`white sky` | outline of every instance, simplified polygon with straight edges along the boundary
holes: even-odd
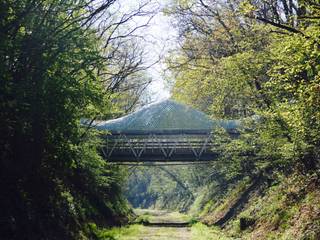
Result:
[[[153,80],[148,89],[154,101],[159,101],[170,97],[170,92],[168,86],[167,87],[163,77],[164,63],[164,57],[166,53],[173,45],[176,33],[176,30],[171,26],[169,17],[160,12],[154,17],[150,23],[150,26],[146,30],[149,34],[153,36],[153,41],[147,47],[151,59],[157,60],[160,55],[162,58],[160,62],[151,67],[148,72],[152,76]]]
[[[115,11],[125,13],[134,9],[146,2],[150,2],[147,7],[144,8],[145,11],[152,11],[156,10],[156,13],[148,25],[148,27],[141,28],[135,34],[144,36],[144,40],[141,39],[141,44],[145,50],[145,65],[150,65],[160,59],[161,60],[147,70],[148,75],[153,79],[152,83],[148,86],[145,97],[153,102],[164,100],[170,97],[170,92],[163,75],[165,64],[164,65],[165,56],[169,49],[175,46],[175,41],[177,33],[176,29],[170,24],[171,18],[163,14],[161,10],[173,0],[119,0],[118,5],[115,5]],[[130,24],[132,29],[133,28],[140,25],[146,24],[151,16],[136,16]]]
[[[147,65],[156,62],[160,57],[160,61],[148,69],[148,73],[152,77],[153,81],[147,89],[147,94],[151,99],[151,101],[160,101],[166,99],[170,97],[170,91],[164,79],[163,72],[165,67],[164,62],[164,58],[169,49],[175,46],[175,40],[177,35],[177,31],[170,23],[171,19],[169,16],[165,16],[161,11],[171,0],[155,0],[150,4],[151,8],[157,8],[159,9],[157,13],[150,22],[148,27],[144,28],[140,33],[145,37],[146,41],[144,46],[147,53],[147,59],[148,57]],[[140,17],[136,19],[138,25],[146,22],[150,17]],[[136,0],[130,3],[133,4],[139,4],[139,2],[144,2],[144,0]]]

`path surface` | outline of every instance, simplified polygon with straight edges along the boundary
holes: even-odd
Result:
[[[188,217],[182,214],[175,212],[171,212],[156,210],[146,210],[136,209],[136,214],[140,216],[147,216],[151,226],[143,226],[139,229],[139,233],[133,237],[134,236],[128,237],[130,236],[121,238],[121,240],[191,240],[191,229],[188,227],[182,226],[187,224]]]

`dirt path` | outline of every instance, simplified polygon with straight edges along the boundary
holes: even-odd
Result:
[[[191,234],[190,229],[186,227],[185,228],[181,228],[161,227],[154,227],[144,226],[136,236],[128,237],[123,237],[122,240],[191,240]]]
[[[182,214],[175,212],[170,212],[155,210],[146,210],[136,209],[136,214],[140,216],[146,216],[151,225],[142,226],[139,231],[135,236],[125,237],[120,240],[191,240],[191,228],[183,226],[186,225],[188,220],[188,217]]]

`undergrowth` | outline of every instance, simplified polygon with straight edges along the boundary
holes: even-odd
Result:
[[[226,233],[233,239],[254,239],[289,240],[293,239],[306,240],[316,240],[320,239],[320,202],[319,177],[317,173],[303,175],[299,174],[293,174],[289,176],[279,175],[276,180],[275,184],[262,193],[260,192],[252,193],[250,198],[241,211],[234,216],[226,225],[222,231]],[[231,207],[237,195],[243,191],[245,186],[242,182],[238,187],[234,188],[219,204],[213,211],[207,214],[205,220],[217,219],[224,211]],[[199,225],[195,225],[194,230],[198,232],[206,227]],[[223,239],[222,237],[217,239]]]
[[[201,223],[195,223],[191,228],[192,239],[203,240],[229,240],[234,239],[227,236],[217,227],[209,227]]]
[[[117,240],[124,236],[128,237],[138,235],[139,231],[142,226],[137,224],[130,225],[122,227],[102,228],[97,227],[95,223],[91,223],[87,225],[87,230],[90,234],[90,240]]]

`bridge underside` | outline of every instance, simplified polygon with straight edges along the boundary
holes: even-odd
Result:
[[[168,131],[138,131],[114,132],[110,135],[104,136],[105,142],[102,148],[102,154],[104,158],[110,162],[120,163],[141,162],[202,162],[215,160],[219,155],[218,151],[212,150],[217,148],[213,141],[213,137],[210,131],[206,130],[172,130]]]

